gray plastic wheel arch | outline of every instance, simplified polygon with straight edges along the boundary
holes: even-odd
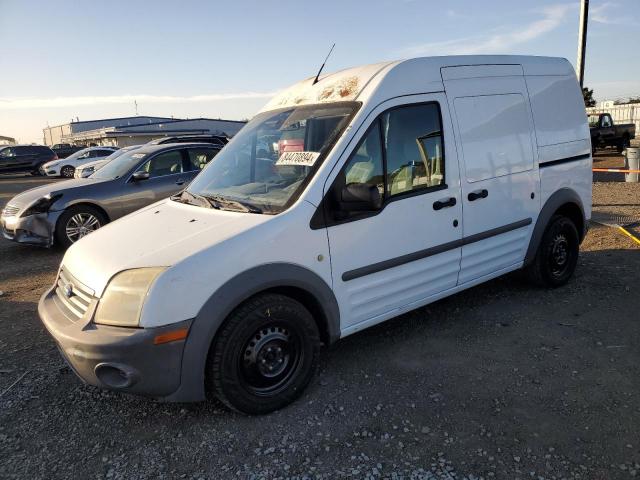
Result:
[[[331,289],[321,277],[306,268],[286,263],[272,263],[255,267],[240,274],[227,282],[215,292],[211,296],[204,304],[192,323],[183,353],[180,387],[173,393],[161,400],[175,402],[185,402],[202,401],[206,399],[205,384],[205,373],[207,355],[216,333],[223,322],[242,302],[267,289],[293,287],[303,290],[314,297],[324,314],[330,343],[335,342],[340,336],[340,316],[338,304]]]
[[[588,228],[588,223],[585,217],[583,203],[578,194],[574,190],[567,188],[563,188],[553,193],[546,202],[539,213],[525,257],[524,266],[529,265],[534,259],[543,235],[550,220],[557,210],[566,204],[574,204],[579,208],[582,215],[583,223],[583,230],[578,232],[580,236],[580,242],[583,240]]]

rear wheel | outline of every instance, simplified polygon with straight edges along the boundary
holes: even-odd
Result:
[[[62,167],[60,172],[62,177],[67,178],[72,178],[74,177],[75,169],[73,166],[68,165]]]
[[[59,245],[65,249],[83,237],[105,225],[108,221],[104,214],[95,208],[87,205],[82,205],[68,208],[60,217],[56,225],[56,240]]]
[[[531,281],[539,285],[549,287],[558,287],[567,283],[575,271],[579,253],[579,236],[575,224],[567,217],[560,215],[555,215],[551,219],[538,248],[534,261],[527,267],[526,272]]]
[[[622,139],[617,146],[617,150],[619,154],[620,153],[630,146],[630,139],[626,134]]]
[[[207,389],[229,407],[247,414],[263,414],[285,407],[299,396],[312,378],[318,361],[320,342],[317,326],[311,314],[302,304],[288,297],[277,294],[264,294],[247,301],[232,314],[218,332],[210,350],[207,362]]]

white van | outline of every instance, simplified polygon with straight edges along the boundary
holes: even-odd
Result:
[[[81,239],[66,252],[55,286],[40,299],[39,315],[74,371],[89,384],[174,401],[200,401],[212,394],[236,410],[256,415],[280,408],[297,398],[312,378],[320,346],[511,271],[525,268],[536,282],[553,288],[567,282],[576,267],[579,245],[585,235],[591,213],[591,143],[583,99],[572,67],[566,59],[511,56],[461,56],[411,59],[359,67],[300,82],[281,93],[247,124],[182,193],[131,214]]]

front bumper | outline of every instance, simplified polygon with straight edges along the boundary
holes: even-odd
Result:
[[[128,328],[94,324],[91,320],[97,304],[97,300],[93,300],[84,316],[79,319],[68,316],[58,305],[54,298],[56,288],[52,288],[41,297],[38,307],[39,317],[56,342],[61,353],[73,371],[86,383],[103,388],[157,398],[167,397],[178,389],[180,385],[183,354],[185,339],[156,345],[153,339],[158,335],[178,329],[189,328],[191,320],[155,328]]]
[[[47,176],[60,176],[60,166],[50,167],[41,166],[39,169],[39,173],[42,175]]]
[[[10,216],[6,217],[4,216],[0,217],[0,230],[4,238],[20,243],[49,247],[53,245],[55,228],[57,220],[62,212],[49,212],[24,217]]]

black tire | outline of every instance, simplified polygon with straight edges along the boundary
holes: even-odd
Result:
[[[69,208],[62,213],[57,222],[55,232],[55,239],[57,244],[61,247],[65,249],[87,234],[107,224],[108,220],[101,211],[88,205],[80,205]],[[85,218],[87,221],[87,226],[84,231],[81,231],[79,236],[75,237],[68,234],[67,228],[77,224],[79,218]],[[97,224],[89,223],[92,218],[96,220]]]
[[[630,146],[630,141],[629,137],[625,135],[619,143],[618,142],[617,149],[618,153],[622,153],[624,150]]]
[[[303,305],[287,296],[276,294],[263,294],[250,299],[234,311],[216,334],[208,356],[206,370],[206,386],[208,391],[230,408],[249,415],[264,414],[284,407],[299,397],[314,375],[318,362],[320,343],[318,329],[313,317]]]
[[[566,284],[574,273],[577,264],[579,252],[579,235],[575,224],[567,217],[560,215],[553,215],[545,231],[533,261],[525,270],[531,282],[541,286],[555,288]]]
[[[74,167],[69,165],[66,165],[61,168],[60,173],[61,177],[68,178],[73,178],[75,173],[75,169]]]

